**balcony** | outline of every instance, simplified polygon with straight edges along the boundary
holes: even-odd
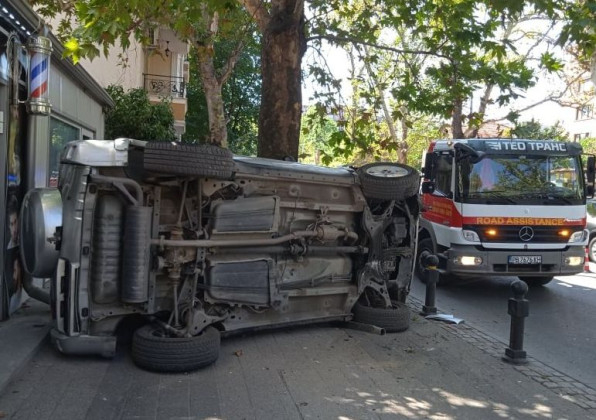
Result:
[[[186,98],[186,84],[183,77],[180,77],[143,73],[144,81],[144,88],[149,94],[165,98]]]

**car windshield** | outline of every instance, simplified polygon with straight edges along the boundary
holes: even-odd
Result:
[[[480,161],[473,163],[467,158],[459,162],[457,179],[458,197],[462,202],[485,204],[534,204],[543,205],[582,204],[584,196],[582,184],[579,157],[575,156],[531,155],[485,155]]]

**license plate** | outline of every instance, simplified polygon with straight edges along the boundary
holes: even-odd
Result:
[[[541,264],[541,256],[509,256],[508,259],[508,263],[511,264]]]

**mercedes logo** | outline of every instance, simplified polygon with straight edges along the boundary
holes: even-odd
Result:
[[[522,241],[526,242],[531,240],[534,236],[534,232],[532,228],[528,226],[523,226],[519,231],[519,236]]]

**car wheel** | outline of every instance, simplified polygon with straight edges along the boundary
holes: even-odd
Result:
[[[357,171],[361,182],[363,193],[365,197],[373,199],[392,200],[402,201],[417,194],[419,189],[419,176],[416,170],[406,165],[395,163],[372,163],[363,166]]]
[[[518,278],[523,281],[529,286],[532,287],[536,287],[545,285],[552,281],[553,277],[555,276],[543,276],[535,277],[519,276]]]
[[[234,167],[233,153],[227,149],[210,144],[185,144],[169,142],[148,142],[145,148],[143,158],[143,166],[145,170],[149,171],[174,175],[179,175],[194,176],[221,179],[231,179]]]
[[[160,372],[183,372],[192,371],[211,364],[218,359],[220,348],[220,332],[215,328],[210,326],[204,329],[200,335],[189,337],[170,337],[159,327],[153,324],[149,324],[137,329],[133,335],[132,348],[132,357],[135,364],[148,370]]]
[[[588,256],[590,261],[592,262],[596,262],[596,236],[590,240],[588,247]]]
[[[393,301],[390,308],[367,306],[358,302],[354,306],[353,310],[355,322],[372,325],[382,328],[387,332],[399,332],[407,330],[410,324],[410,311],[404,303]]]

